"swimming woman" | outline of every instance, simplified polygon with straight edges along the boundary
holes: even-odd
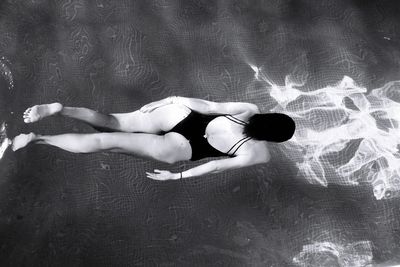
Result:
[[[148,178],[159,180],[179,179],[203,175],[209,173],[217,173],[230,169],[234,169],[268,162],[270,158],[267,142],[283,142],[290,139],[293,135],[295,130],[295,123],[289,116],[279,113],[269,113],[261,114],[256,104],[237,102],[229,102],[221,103],[192,98],[172,96],[146,105],[139,110],[128,113],[114,113],[106,115],[87,108],[75,107],[65,107],[59,103],[36,105],[27,109],[23,116],[25,123],[32,123],[49,116],[59,115],[80,120],[89,124],[101,132],[97,133],[81,134],[71,133],[56,135],[41,135],[33,133],[17,135],[12,141],[12,149],[15,151],[24,147],[30,143],[51,145],[75,153],[89,153],[105,151],[129,154],[144,158],[148,158],[171,164],[180,161],[190,160],[194,161],[209,157],[229,157],[221,159],[215,159],[194,168],[178,173],[172,173],[168,171],[156,170],[152,173],[146,172]]]

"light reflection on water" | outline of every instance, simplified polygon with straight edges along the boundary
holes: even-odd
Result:
[[[14,88],[14,81],[13,76],[11,70],[8,65],[10,65],[11,64],[9,60],[3,56],[3,57],[0,58],[0,72],[1,74],[7,82],[8,84],[8,89],[10,90]]]
[[[367,89],[357,85],[352,78],[345,76],[338,83],[309,91],[304,90],[304,86],[307,80],[307,74],[300,77],[286,76],[285,85],[277,85],[259,68],[249,64],[255,73],[254,78],[265,83],[269,94],[277,103],[271,112],[282,112],[292,117],[296,122],[296,133],[290,141],[283,143],[283,151],[296,165],[298,169],[298,174],[311,183],[326,186],[330,183],[344,185],[359,185],[362,181],[372,185],[375,198],[379,200],[397,197],[400,195],[400,153],[398,148],[400,144],[400,81],[392,81],[367,93]],[[355,152],[348,150],[350,144],[356,140],[362,140]],[[352,101],[353,105],[350,109],[346,104],[346,99]]]
[[[1,125],[0,130],[0,161],[3,157],[5,152],[10,145],[11,144],[11,140],[7,137],[6,128],[6,124],[4,121]]]
[[[0,56],[0,71],[1,75],[4,79],[8,85],[8,89],[10,90],[14,88],[14,82],[13,75],[10,68],[11,63],[6,57],[2,56],[1,58]],[[11,144],[11,140],[8,138],[7,133],[7,126],[6,122],[2,122],[0,128],[0,160],[3,158],[4,154],[7,149]]]

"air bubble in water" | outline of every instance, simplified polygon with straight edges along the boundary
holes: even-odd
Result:
[[[10,65],[10,62],[4,56],[0,58],[0,72],[3,77],[4,77],[8,84],[8,89],[10,90],[14,88],[14,82],[12,73],[8,65]]]

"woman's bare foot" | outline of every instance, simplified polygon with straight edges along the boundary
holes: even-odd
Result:
[[[29,108],[25,111],[23,116],[25,124],[26,123],[32,123],[40,120],[44,118],[55,114],[61,111],[63,107],[62,104],[58,103],[54,103],[50,104],[36,105],[34,106]]]
[[[32,133],[26,134],[21,134],[15,137],[12,141],[12,150],[15,151],[20,149],[28,145],[36,136],[35,134],[31,132]]]

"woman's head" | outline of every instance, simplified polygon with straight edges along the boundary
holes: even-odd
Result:
[[[267,113],[263,114],[256,114],[249,118],[249,122],[244,128],[244,133],[248,136],[253,138],[257,140],[263,140],[271,142],[283,142],[289,140],[293,135],[295,131],[296,126],[294,120],[290,117],[284,114],[280,113]]]

